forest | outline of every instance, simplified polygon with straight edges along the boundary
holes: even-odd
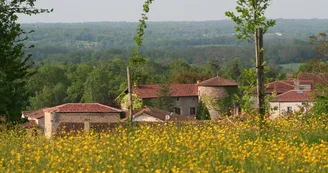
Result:
[[[27,31],[31,30],[36,31],[29,35],[28,44],[34,44],[35,48],[27,51],[33,54],[33,61],[53,64],[59,62],[70,64],[77,64],[83,62],[99,60],[110,60],[115,58],[128,59],[130,54],[129,52],[134,45],[133,39],[137,23],[121,22],[98,22],[94,23],[61,23],[47,24],[43,23],[31,24],[23,24],[22,27]],[[167,64],[176,59],[183,59],[190,64],[206,64],[210,59],[214,59],[224,62],[232,58],[236,57],[240,58],[242,66],[252,66],[251,61],[255,55],[250,42],[235,39],[234,22],[222,19],[222,21],[186,22],[149,22],[147,26],[142,54],[156,62]],[[314,53],[313,48],[309,43],[309,36],[322,32],[327,32],[328,20],[319,19],[303,20],[294,20],[278,19],[275,27],[271,28],[265,36],[265,57],[266,61],[275,64],[296,63],[313,57]]]
[[[130,55],[130,51],[134,46],[133,38],[137,23],[117,22],[102,22],[97,23],[76,23],[68,24],[64,23],[52,24],[23,24],[24,30],[34,30],[26,43],[35,45],[35,48],[26,50],[33,55],[32,59],[35,64],[30,70],[33,74],[27,82],[27,89],[30,96],[28,100],[29,110],[58,105],[69,102],[96,102],[115,105],[114,99],[126,88],[126,68]],[[146,57],[147,62],[137,69],[133,77],[136,79],[135,84],[187,83],[195,83],[199,80],[204,80],[217,75],[236,81],[243,85],[252,85],[249,80],[251,76],[255,76],[255,69],[249,67],[254,67],[254,54],[252,43],[245,41],[237,40],[234,35],[233,23],[229,21],[209,21],[205,22],[149,22],[141,54]],[[286,71],[278,64],[302,62],[314,57],[315,50],[310,43],[309,36],[328,29],[328,20],[287,20],[279,19],[276,26],[265,35],[265,58],[269,65],[265,66],[266,82],[284,78]]]

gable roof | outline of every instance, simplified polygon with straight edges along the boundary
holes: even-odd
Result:
[[[169,85],[171,96],[176,97],[190,97],[192,96],[197,97],[198,95],[198,88],[196,84],[171,84]],[[143,99],[152,98],[157,98],[158,96],[158,92],[161,87],[160,85],[137,85],[139,86],[134,86],[133,91],[136,94],[141,98]]]
[[[39,119],[43,117],[44,117],[44,113],[43,109],[39,109],[41,110],[29,111],[24,111],[22,112],[22,116],[27,118],[34,119]]]
[[[64,113],[118,113],[122,112],[122,110],[111,107],[97,103],[67,103],[69,104],[65,104],[53,107],[47,108],[42,109],[33,111],[26,111],[22,112],[22,116],[25,117],[32,119],[39,119],[43,117],[44,117],[44,112],[55,111],[61,112]]]
[[[234,82],[224,78],[217,76],[215,77],[214,77],[210,79],[203,81],[198,84],[198,86],[206,86],[215,87],[232,86],[238,86],[238,83]]]
[[[304,102],[311,101],[312,97],[311,96],[311,91],[292,90],[291,90],[277,96],[271,101],[274,102]]]
[[[122,112],[122,110],[111,107],[97,103],[69,103],[61,105],[55,107],[47,108],[43,109],[44,112],[52,111],[56,111],[64,113],[118,113]]]
[[[265,88],[265,93],[268,94],[275,92],[277,94],[281,94],[291,90],[294,90],[294,86],[290,84],[283,81],[275,81],[270,83],[269,83],[265,85],[266,89]]]
[[[180,115],[167,111],[156,108],[148,107],[150,106],[145,106],[145,107],[133,115],[133,117],[137,117],[146,114],[155,118],[159,119],[163,121],[165,121],[165,118],[168,114],[170,117],[171,118],[167,121],[190,121],[194,120],[194,116],[188,116]]]

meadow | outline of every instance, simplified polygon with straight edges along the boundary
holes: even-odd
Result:
[[[173,123],[149,125],[142,125],[131,127],[118,127],[110,131],[98,133],[97,132],[66,134],[48,139],[42,136],[33,136],[26,132],[19,130],[0,130],[0,172],[90,172],[215,172],[262,172],[328,172],[328,128],[326,119],[310,119],[306,120],[292,119],[281,119],[266,122],[265,128],[260,131],[255,121],[221,121],[217,123],[206,122],[202,123]]]

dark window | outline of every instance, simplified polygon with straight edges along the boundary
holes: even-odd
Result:
[[[293,111],[292,107],[287,107],[287,113],[293,113]]]
[[[177,101],[179,101],[179,97],[177,97]]]
[[[195,115],[196,113],[196,108],[195,107],[191,107],[190,110],[190,115]]]
[[[181,114],[181,109],[179,108],[174,108],[174,112],[177,114]]]

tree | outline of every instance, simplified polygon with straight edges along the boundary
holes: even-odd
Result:
[[[154,101],[154,107],[165,110],[169,111],[173,111],[174,106],[172,100],[171,96],[170,85],[166,84],[161,84],[157,94],[158,94],[158,99],[157,97]]]
[[[309,60],[308,60],[303,63],[300,67],[298,71],[298,73],[315,73],[313,74],[327,73],[328,71],[328,65],[327,61],[323,58],[314,58]]]
[[[328,56],[328,39],[326,34],[324,33],[319,33],[319,34],[311,36],[310,35],[310,40],[312,45],[315,46],[316,53],[316,57],[319,58],[327,58]]]
[[[229,71],[231,79],[232,79],[237,82],[239,81],[239,78],[241,74],[241,70],[239,60],[238,58],[235,58],[233,61],[232,65],[230,66]]]
[[[253,97],[254,93],[254,88],[256,88],[256,74],[255,69],[243,69],[239,80],[239,85],[238,87],[241,93],[238,95],[236,95],[236,99],[239,103],[240,107],[241,107],[242,111],[249,115],[253,114],[255,112],[254,109],[254,101]]]
[[[231,12],[230,11],[226,12],[226,16],[232,19],[237,25],[235,29],[237,33],[236,36],[239,39],[246,39],[250,41],[254,41],[255,53],[256,58],[257,80],[257,102],[259,110],[258,111],[260,118],[260,125],[261,127],[264,117],[265,113],[264,102],[265,101],[264,96],[264,74],[263,76],[264,71],[263,52],[264,51],[263,46],[263,40],[262,38],[264,33],[271,27],[275,25],[275,20],[267,20],[264,14],[266,10],[269,6],[270,0],[237,0],[237,4],[236,10],[240,15],[238,16]]]
[[[20,24],[17,23],[18,15],[24,14],[29,15],[50,12],[50,10],[42,9],[35,9],[34,6],[35,0],[13,0],[9,1],[5,0],[0,0],[0,76],[0,84],[1,88],[0,93],[1,97],[0,102],[0,116],[5,116],[6,121],[11,122],[19,122],[22,109],[26,106],[28,96],[25,89],[26,81],[31,74],[28,70],[32,64],[30,61],[31,55],[25,55],[24,50],[26,48],[23,42],[28,39],[26,35],[27,33],[22,30]],[[30,48],[34,46],[29,46]]]
[[[88,76],[86,81],[84,85],[85,89],[84,92],[82,99],[83,102],[90,103],[106,103],[109,96],[108,95],[108,83],[109,79],[108,78],[108,74],[101,69],[94,69]]]
[[[61,104],[65,103],[66,93],[66,89],[68,88],[61,83],[59,83],[54,86],[50,87],[48,86],[44,86],[44,88],[40,91],[36,92],[36,94],[34,97],[30,97],[29,101],[30,103],[30,109],[34,110],[43,108],[48,107],[56,106]]]
[[[210,114],[208,109],[205,105],[203,101],[201,100],[198,105],[197,107],[196,118],[198,120],[209,120],[211,119]]]
[[[89,65],[81,64],[82,65],[78,65],[72,72],[68,74],[68,78],[71,80],[72,84],[68,87],[67,92],[68,96],[68,100],[71,102],[81,102],[85,88],[85,85],[84,85],[87,80],[88,75],[93,69],[93,67]]]
[[[313,73],[317,74],[322,73],[327,73],[328,71],[328,64],[326,60],[327,60],[328,54],[328,41],[327,37],[325,33],[320,33],[309,37],[311,38],[310,39],[310,44],[314,46],[315,52],[315,57],[311,59],[304,62],[300,67],[298,73]]]
[[[316,117],[320,117],[321,115],[326,114],[328,113],[328,88],[327,86],[319,85],[321,86],[317,86],[315,91],[313,95],[313,100],[315,103],[311,110],[313,115]]]

